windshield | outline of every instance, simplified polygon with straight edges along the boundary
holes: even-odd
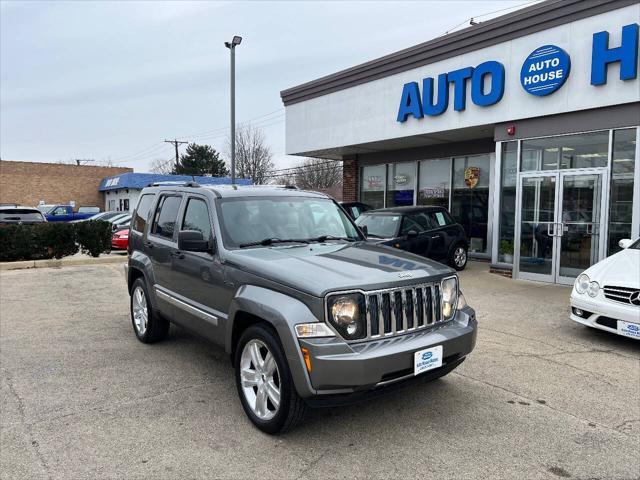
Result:
[[[330,199],[303,197],[246,197],[221,199],[218,205],[218,212],[224,245],[227,249],[261,245],[252,245],[269,239],[283,241],[291,240],[293,243],[297,240],[304,242],[330,240],[362,240],[360,234],[342,210]],[[276,241],[265,241],[263,245],[279,243]]]
[[[356,221],[357,226],[367,226],[367,236],[384,238],[388,238],[397,236],[398,229],[401,217],[400,215],[374,215],[363,213]]]
[[[12,209],[10,210],[6,210],[0,211],[0,220],[40,221],[44,220],[40,212],[29,209],[30,210],[22,209]]]
[[[39,206],[35,207],[43,213],[47,213],[55,207],[57,205],[37,205]]]

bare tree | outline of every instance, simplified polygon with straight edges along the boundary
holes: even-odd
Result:
[[[174,173],[175,163],[174,159],[170,158],[171,159],[159,159],[161,158],[151,161],[150,171],[154,173],[169,175]]]
[[[238,127],[236,131],[236,154],[235,159],[236,177],[239,178],[251,179],[254,184],[265,184],[269,179],[270,174],[274,171],[274,165],[270,149],[266,144],[264,132],[261,128],[246,124]],[[230,159],[230,141],[228,138],[227,143],[227,150]]]
[[[324,159],[306,158],[290,171],[294,183],[298,188],[310,190],[321,190],[342,185],[343,176],[342,169],[342,163],[339,161],[333,161]]]

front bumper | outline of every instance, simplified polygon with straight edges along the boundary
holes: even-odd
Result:
[[[620,320],[640,325],[640,308],[634,305],[617,302],[606,299],[601,292],[594,298],[578,294],[573,290],[570,299],[571,310],[570,319],[576,322],[590,327],[607,331],[613,333],[620,334],[617,329],[617,320]],[[574,313],[576,308],[584,311],[583,316],[579,316]]]
[[[387,386],[394,383],[409,380],[413,377],[414,353],[419,350],[439,345],[443,346],[443,364],[439,369],[425,372],[417,377],[432,375],[439,370],[442,375],[454,368],[472,351],[476,343],[477,325],[473,309],[467,307],[458,311],[454,319],[442,325],[410,334],[359,343],[347,343],[339,337],[311,339],[300,339],[300,345],[309,351],[312,366],[309,378],[316,395],[329,395],[333,396],[363,392]]]

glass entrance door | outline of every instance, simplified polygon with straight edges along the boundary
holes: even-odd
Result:
[[[565,283],[571,284],[577,276],[592,265],[598,262],[601,257],[602,205],[602,180],[603,174],[598,173],[590,174],[581,174],[564,173],[560,174],[561,184],[560,199],[561,214],[556,235],[560,240],[557,246],[558,268],[556,282]]]
[[[550,282],[571,284],[578,274],[604,257],[604,218],[602,214],[604,208],[602,191],[606,181],[606,170],[589,170],[588,171],[521,174],[519,181],[519,219],[517,223],[515,257],[518,278]]]

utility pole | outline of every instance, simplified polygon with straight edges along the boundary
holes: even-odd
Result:
[[[189,142],[183,141],[179,141],[176,139],[172,140],[166,140],[163,142],[173,144],[175,148],[175,155],[176,173],[177,173],[179,165],[179,155],[178,148],[180,144],[186,144]]]
[[[231,42],[225,42],[225,47],[230,50],[230,115],[231,131],[230,135],[231,163],[231,184],[235,186],[235,108],[235,48],[242,42],[242,37],[238,36],[234,36]]]

